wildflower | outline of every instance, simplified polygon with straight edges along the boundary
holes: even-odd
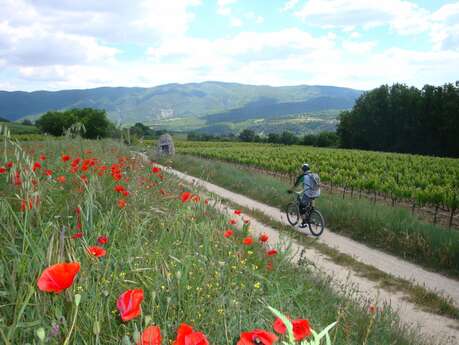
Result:
[[[126,190],[125,190],[121,193],[126,197],[130,195],[130,192]]]
[[[72,235],[72,239],[78,239],[83,237],[84,236],[83,232],[78,232]]]
[[[120,199],[119,198],[118,203],[119,208],[125,208],[127,204],[126,200],[122,199]]]
[[[374,314],[376,313],[377,309],[378,308],[374,305],[372,303],[369,307],[369,313]]]
[[[277,250],[276,249],[273,249],[269,250],[266,252],[267,256],[274,256],[278,254]]]
[[[296,341],[300,341],[309,336],[311,336],[311,330],[310,325],[308,320],[304,319],[298,319],[292,321],[292,324],[294,337]],[[284,334],[287,330],[286,326],[280,318],[277,318],[274,323],[273,325],[273,329],[279,334]]]
[[[52,170],[49,169],[45,170],[46,177],[47,176],[52,176],[53,172]]]
[[[183,192],[181,195],[181,199],[182,203],[184,203],[188,201],[191,197],[191,193],[189,192]]]
[[[7,170],[3,167],[0,167],[0,174],[5,174]]]
[[[266,268],[268,271],[272,271],[273,269],[273,265],[272,261],[270,261],[266,264]]]
[[[209,199],[205,199],[204,203],[206,204],[204,205],[208,205],[209,201]]]
[[[53,265],[45,269],[42,273],[37,282],[37,286],[41,291],[59,293],[68,288],[73,284],[76,275],[80,270],[80,264],[77,262],[73,262],[71,263],[61,263]]]
[[[177,331],[177,336],[175,340],[172,345],[210,345],[206,337],[203,333],[194,331],[191,326],[187,325],[186,323],[182,323]]]
[[[253,241],[253,238],[250,236],[248,236],[243,239],[243,244],[246,245],[252,245]]]
[[[43,161],[46,160],[46,156],[43,154],[42,153],[39,157],[39,160]]]
[[[6,163],[6,167],[10,169],[11,168],[13,167],[13,162],[10,161]]]
[[[18,172],[17,170],[15,173],[14,179],[14,183],[16,186],[20,186],[22,184],[22,180],[20,174],[19,170]]]
[[[229,229],[224,233],[224,237],[227,238],[231,237],[233,234],[234,233],[233,230]]]
[[[32,168],[32,169],[35,173],[36,170],[41,168],[42,167],[40,162],[35,162]]]
[[[275,343],[278,339],[276,335],[267,331],[258,329],[255,329],[249,332],[245,332],[241,333],[239,341],[238,340],[237,345],[271,345]]]
[[[160,332],[160,328],[157,326],[150,326],[145,329],[141,335],[140,340],[135,344],[138,345],[161,345],[162,338]]]
[[[141,314],[141,309],[140,305],[144,298],[144,294],[142,289],[135,289],[133,290],[128,290],[122,293],[118,298],[117,303],[117,307],[120,313],[121,319],[124,321],[128,321],[135,318]]]
[[[264,233],[260,235],[259,240],[260,242],[264,243],[268,241],[269,240],[269,236],[266,234]]]
[[[155,166],[156,167],[152,167],[152,169],[151,169],[153,173],[158,173],[162,170],[160,168]]]
[[[65,183],[66,181],[66,177],[62,175],[60,176],[59,176],[55,179],[60,183]]]
[[[237,222],[238,221],[234,219],[230,219],[228,222],[228,224],[233,225],[235,225]]]
[[[108,237],[104,235],[100,236],[99,236],[97,240],[98,243],[104,245],[102,244],[107,244],[108,242]]]
[[[96,257],[102,257],[106,255],[106,250],[103,248],[96,246],[90,246],[92,247],[88,247],[88,253]]]
[[[196,202],[194,203],[199,203],[200,201],[200,197],[197,195],[193,195],[191,199],[192,199],[192,201]]]
[[[65,162],[69,161],[70,160],[70,156],[68,155],[62,155],[61,158],[62,161]]]
[[[124,186],[120,185],[116,185],[114,189],[116,190],[114,191],[121,193],[125,190]]]
[[[31,201],[29,198],[28,202],[25,200],[21,200],[21,211],[23,211],[24,212],[27,208],[27,204],[30,211],[33,207],[32,199]]]
[[[241,210],[234,210],[234,214],[236,215],[240,215],[241,214]]]

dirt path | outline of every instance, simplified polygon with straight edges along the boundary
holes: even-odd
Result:
[[[358,300],[362,301],[371,301],[380,306],[389,304],[399,315],[404,324],[414,327],[418,333],[429,339],[426,343],[432,344],[451,345],[459,343],[459,329],[457,321],[421,310],[407,300],[404,294],[391,292],[379,287],[375,282],[359,276],[354,272],[343,266],[335,264],[317,250],[310,248],[306,248],[296,241],[279,233],[280,232],[253,219],[251,223],[252,232],[257,235],[263,232],[268,233],[270,237],[270,245],[284,248],[289,246],[292,251],[292,261],[297,262],[300,258],[300,252],[319,271],[330,276],[336,289],[340,290],[345,285],[354,289]],[[410,280],[431,290],[440,292],[451,297],[458,306],[459,304],[459,282],[447,278],[441,275],[430,272],[410,263],[368,247],[352,240],[325,230],[320,241],[366,264],[371,265],[387,273],[405,279]],[[194,184],[212,193],[218,197],[226,199],[245,207],[259,211],[276,220],[287,224],[285,217],[280,210],[263,204],[210,183],[169,168],[163,167],[166,171],[189,183]],[[223,212],[232,213],[229,208],[220,202],[215,205]]]

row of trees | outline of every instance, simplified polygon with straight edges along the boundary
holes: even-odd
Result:
[[[420,89],[400,84],[390,86],[384,85],[362,95],[356,102],[352,110],[341,113],[337,133],[342,147],[349,148],[433,155],[459,157],[459,90],[450,84],[438,87],[427,85]]]
[[[323,147],[338,147],[338,135],[334,132],[323,132],[316,134],[307,134],[301,137],[296,135],[291,132],[287,131],[282,132],[281,134],[271,133],[266,136],[261,136],[252,130],[248,129],[244,129],[238,136],[232,134],[225,136],[216,136],[204,133],[192,132],[188,134],[187,139],[191,141],[237,141],[263,143],[271,143],[289,145],[303,145]]]

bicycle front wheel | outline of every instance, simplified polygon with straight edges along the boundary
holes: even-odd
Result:
[[[291,202],[293,203],[288,204],[287,207],[286,211],[287,219],[290,224],[290,225],[295,226],[298,222],[300,217],[298,205],[299,204]]]
[[[313,209],[310,214],[308,224],[311,234],[317,237],[321,235],[324,231],[325,223],[324,219],[322,215],[317,209]]]

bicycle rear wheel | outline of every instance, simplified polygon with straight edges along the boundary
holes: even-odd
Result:
[[[317,209],[313,209],[310,214],[308,223],[309,229],[312,235],[316,236],[316,237],[321,235],[322,234],[324,229],[325,223],[324,219],[322,215]]]
[[[290,224],[290,225],[295,226],[298,222],[300,218],[300,217],[298,205],[299,204],[291,202],[293,203],[288,204],[286,210],[287,219]]]

